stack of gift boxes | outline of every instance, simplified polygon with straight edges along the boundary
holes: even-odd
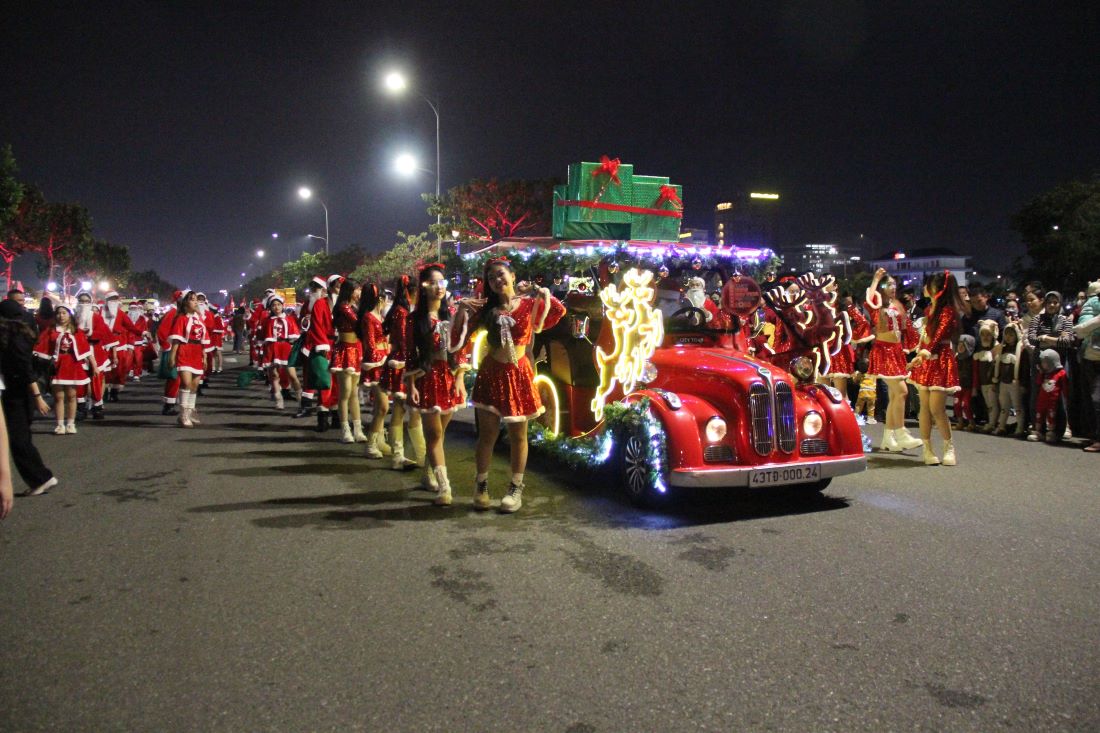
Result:
[[[670,184],[668,177],[635,175],[632,165],[604,156],[599,163],[584,162],[569,164],[567,183],[554,189],[553,236],[560,239],[661,241],[678,242],[682,215],[681,186]]]

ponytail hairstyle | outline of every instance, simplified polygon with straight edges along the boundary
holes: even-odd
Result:
[[[365,338],[363,323],[369,313],[373,311],[379,302],[381,295],[378,286],[373,283],[363,283],[362,288],[356,322],[356,334],[361,340]]]
[[[937,323],[945,308],[952,308],[958,318],[964,311],[964,305],[958,292],[958,284],[954,275],[948,269],[941,272],[931,273],[924,278],[924,286],[930,294],[931,304],[927,320],[929,324]],[[954,332],[951,336],[953,342],[958,333]]]
[[[432,354],[434,350],[433,337],[433,328],[429,311],[429,299],[420,291],[412,313],[413,335],[409,362],[418,368],[428,371],[431,366]],[[417,278],[418,288],[431,281],[431,275],[437,272],[445,276],[445,272],[441,264],[429,264],[422,269]],[[450,321],[450,296],[445,294],[440,303],[437,317],[439,321]]]
[[[383,322],[383,332],[388,335],[405,327],[403,320],[411,310],[409,291],[415,286],[407,274],[401,276],[397,282],[394,291],[394,297],[392,305]],[[405,316],[398,317],[398,312],[403,312]]]
[[[357,283],[349,278],[342,281],[339,289],[337,298],[333,308],[334,313],[340,309],[342,305],[349,303],[356,287],[358,287]]]
[[[501,346],[500,328],[493,328],[494,322],[494,309],[507,307],[501,294],[496,293],[489,285],[489,274],[492,267],[503,266],[514,274],[514,270],[509,260],[504,257],[487,260],[484,267],[482,281],[484,296],[486,301],[479,314],[477,328],[486,328],[486,336],[489,344],[493,349]]]

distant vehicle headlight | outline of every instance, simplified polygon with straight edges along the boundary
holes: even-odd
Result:
[[[808,357],[802,356],[791,361],[789,370],[794,377],[800,382],[804,383],[812,381],[814,374],[814,362]]]
[[[708,442],[715,443],[720,442],[725,436],[727,432],[727,426],[725,421],[719,417],[712,417],[707,423],[705,427],[705,435]]]
[[[824,424],[822,417],[816,412],[810,411],[803,417],[802,428],[803,434],[810,437],[818,435],[822,431]]]

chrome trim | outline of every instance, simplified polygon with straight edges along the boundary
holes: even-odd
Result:
[[[767,463],[758,465],[727,468],[678,469],[670,472],[669,481],[670,486],[719,488],[730,487],[747,487],[752,473],[761,469],[791,467],[799,463]],[[830,478],[865,471],[867,466],[866,456],[827,459],[817,462],[820,468],[822,478]]]
[[[797,429],[795,423],[793,388],[785,382],[778,382],[775,386],[775,411],[776,431],[779,447],[782,452],[789,454],[793,453],[797,440]]]
[[[751,418],[751,437],[754,449],[760,456],[768,456],[774,448],[774,406],[771,391],[764,383],[755,382],[750,386],[748,398]]]
[[[828,453],[828,441],[823,438],[815,437],[809,437],[802,440],[800,447],[800,455],[805,456],[823,455]]]
[[[710,463],[729,462],[733,462],[735,458],[734,452],[730,446],[723,444],[713,444],[705,446],[703,456],[704,462]]]

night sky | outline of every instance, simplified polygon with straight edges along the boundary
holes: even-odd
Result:
[[[0,56],[0,142],[11,142],[24,180],[39,184],[50,200],[83,202],[94,217],[96,235],[130,246],[136,269],[153,268],[172,281],[213,291],[237,285],[257,246],[285,260],[288,244],[301,251],[307,233],[324,235],[323,211],[295,195],[299,185],[310,185],[329,204],[333,248],[358,243],[376,251],[393,245],[395,230],[423,231],[430,222],[418,193],[434,189],[434,175],[404,181],[390,171],[400,149],[416,151],[428,168],[434,161],[434,116],[423,100],[385,96],[380,77],[394,63],[407,71],[418,89],[441,102],[443,188],[477,177],[564,177],[567,163],[606,154],[634,163],[636,173],[669,176],[684,187],[685,225],[713,229],[712,206],[740,191],[767,190],[782,194],[780,243],[835,241],[864,232],[884,249],[947,246],[975,256],[992,268],[1023,251],[1007,220],[1027,200],[1057,183],[1100,170],[1100,20],[1095,3],[802,2],[728,3],[90,3],[75,12],[32,3],[5,17]],[[17,271],[33,281],[27,260]]]

